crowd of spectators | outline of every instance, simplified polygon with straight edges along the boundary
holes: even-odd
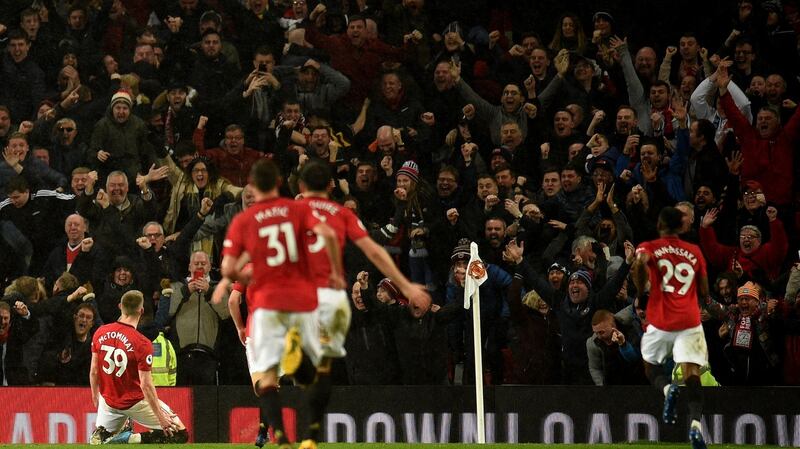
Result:
[[[350,0],[6,0],[0,6],[0,282],[0,377],[3,385],[87,385],[91,335],[98,325],[118,319],[121,294],[136,288],[146,293],[143,333],[175,347],[178,385],[249,383],[244,354],[226,305],[208,302],[217,279],[221,240],[233,216],[254,203],[246,176],[254,161],[270,157],[283,171],[282,195],[297,196],[296,171],[311,159],[326,161],[334,175],[330,196],[353,210],[413,281],[426,285],[435,303],[421,318],[356,249],[344,251],[354,312],[347,357],[335,369],[338,384],[474,384],[471,311],[463,308],[463,288],[470,241],[477,243],[489,277],[480,288],[484,382],[491,384],[646,384],[638,344],[647,320],[628,275],[636,244],[657,237],[655,221],[662,207],[677,206],[685,215],[682,239],[700,244],[710,267],[711,298],[699,298],[710,358],[703,383],[710,385],[800,385],[800,265],[796,264],[800,223],[800,144],[798,2],[773,0],[567,3],[554,1]]]

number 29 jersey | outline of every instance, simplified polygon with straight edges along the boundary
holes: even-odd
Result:
[[[671,331],[693,328],[701,324],[697,288],[697,276],[706,277],[706,263],[700,248],[696,245],[686,242],[675,236],[667,236],[652,241],[641,243],[636,252],[649,254],[648,271],[650,286],[650,294],[646,312],[648,321],[660,330]]]
[[[317,306],[317,297],[308,264],[308,247],[311,239],[309,235],[316,237],[312,229],[319,221],[312,213],[308,205],[284,198],[276,198],[258,202],[235,216],[228,230],[224,243],[223,256],[239,257],[243,252],[247,252],[253,265],[253,276],[247,290],[249,304],[251,300],[253,309],[264,309],[294,312],[304,312],[313,311]]]
[[[95,333],[92,342],[92,352],[98,355],[99,391],[108,406],[121,410],[127,409],[144,399],[139,380],[139,371],[151,371],[153,347],[152,343],[132,326],[118,322],[101,326]]]

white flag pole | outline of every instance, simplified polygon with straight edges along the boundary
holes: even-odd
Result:
[[[473,338],[475,378],[476,413],[478,444],[486,444],[485,431],[485,421],[483,389],[482,344],[480,310],[480,298],[479,287],[487,278],[487,273],[478,253],[477,243],[471,242],[470,247],[470,259],[465,277],[464,308],[472,307],[473,320]]]
[[[482,344],[480,313],[480,296],[479,289],[476,289],[473,296],[472,306],[473,324],[474,365],[475,367],[475,387],[477,426],[478,444],[486,444],[485,431],[485,420],[483,390]]]

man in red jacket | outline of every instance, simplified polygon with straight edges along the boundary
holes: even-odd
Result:
[[[247,177],[253,164],[260,159],[266,157],[265,154],[251,148],[245,147],[244,132],[239,125],[233,124],[226,127],[222,148],[204,149],[205,126],[208,120],[207,116],[201,116],[194,132],[193,142],[200,155],[209,158],[218,168],[220,175],[239,187],[244,187],[248,181]]]
[[[763,273],[770,281],[774,281],[780,274],[781,264],[788,252],[788,241],[782,222],[776,218],[778,213],[775,207],[769,206],[766,211],[770,225],[770,241],[761,245],[761,231],[756,227],[751,225],[743,226],[739,232],[739,247],[721,245],[717,240],[716,233],[711,226],[717,218],[718,210],[715,208],[706,213],[702,220],[700,230],[700,238],[701,246],[711,265],[719,271],[732,271],[734,262],[738,262],[745,274],[760,281],[758,274]]]
[[[405,49],[391,46],[378,39],[370,39],[367,35],[365,17],[354,15],[349,18],[348,28],[344,34],[332,36],[326,36],[311,24],[306,29],[306,40],[315,47],[324,50],[331,55],[331,66],[346,76],[351,82],[351,87],[344,99],[345,104],[357,110],[361,105],[381,71],[382,63],[389,61],[400,62],[406,58]],[[325,11],[325,7],[321,2],[311,14],[312,21]],[[409,38],[406,42],[406,49],[415,41]]]
[[[765,195],[780,206],[788,205],[792,201],[793,169],[793,150],[800,135],[800,108],[798,108],[785,126],[781,126],[779,112],[771,107],[764,107],[757,114],[756,125],[752,126],[739,110],[731,96],[727,94],[727,87],[730,77],[726,68],[718,70],[717,84],[719,91],[721,104],[730,125],[741,142],[741,149],[744,160],[741,173],[743,181],[755,180],[762,184]]]

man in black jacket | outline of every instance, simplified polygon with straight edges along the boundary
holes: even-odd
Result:
[[[27,370],[23,363],[23,346],[39,329],[39,321],[31,319],[31,314],[24,302],[17,300],[16,296],[9,295],[0,302],[0,385],[4,386],[15,385],[26,385],[30,383]],[[14,302],[13,307],[10,301]]]
[[[591,324],[592,316],[596,310],[612,308],[616,295],[627,276],[634,257],[634,248],[632,243],[625,241],[626,259],[615,275],[597,292],[592,292],[592,276],[588,271],[578,270],[570,276],[566,296],[560,299],[560,292],[554,289],[545,277],[533,271],[529,263],[522,255],[522,250],[513,241],[507,248],[508,258],[515,266],[516,276],[522,276],[527,288],[536,290],[549,306],[554,309],[558,318],[562,337],[562,356],[564,363],[564,382],[570,384],[592,385],[592,380],[589,374],[586,347],[586,340],[593,334]]]

